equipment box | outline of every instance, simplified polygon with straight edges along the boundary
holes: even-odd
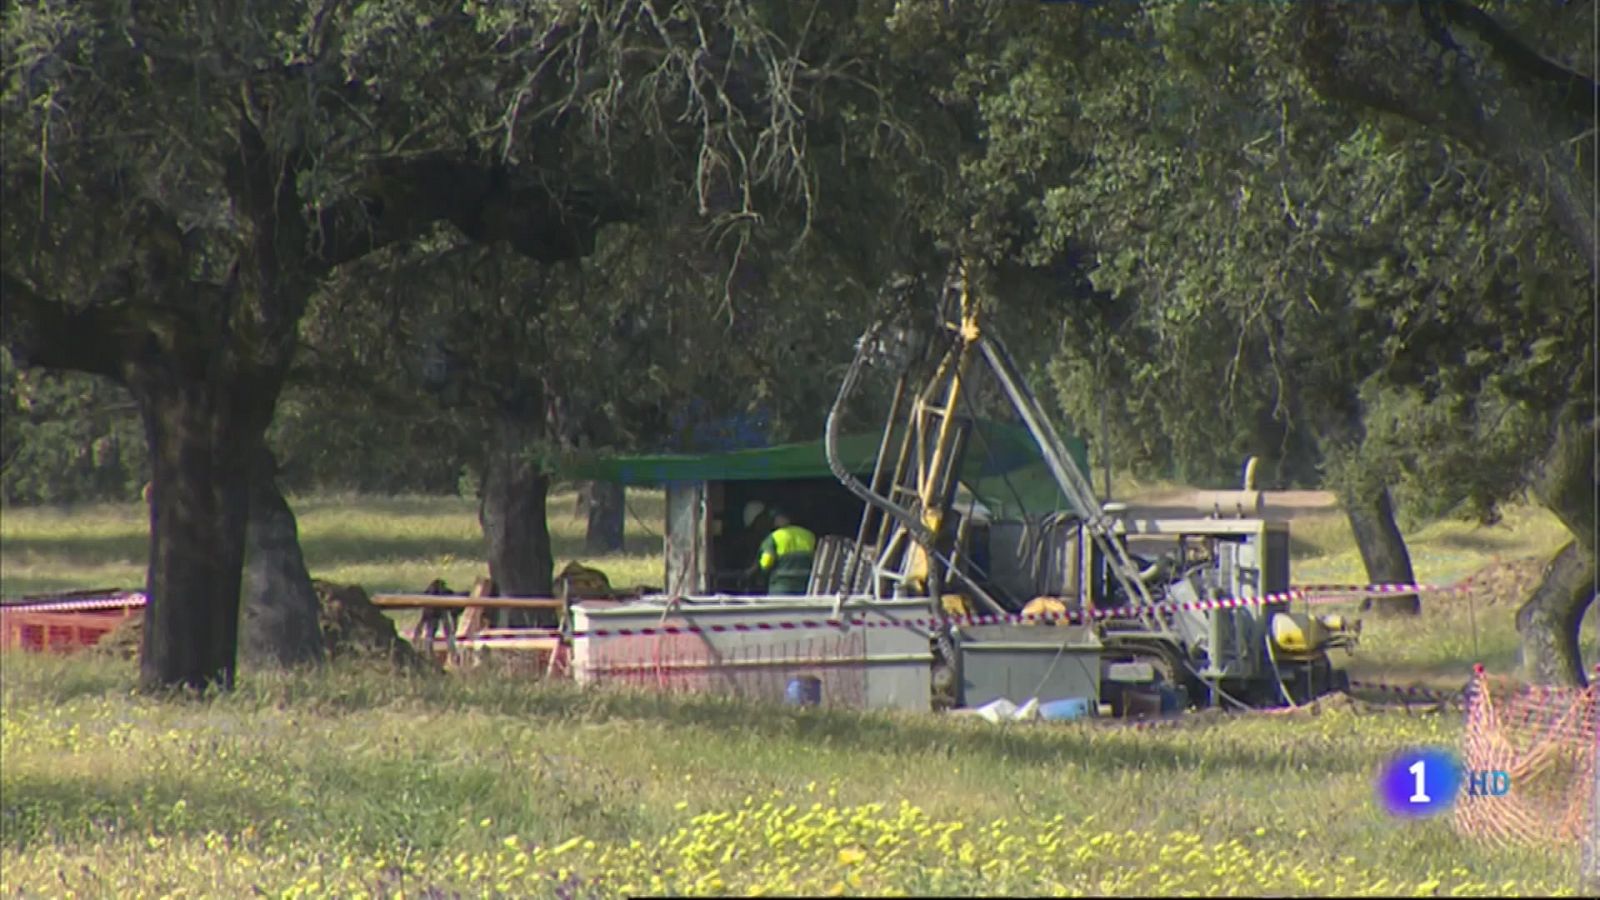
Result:
[[[1019,705],[1036,697],[1041,703],[1070,698],[1086,698],[1093,708],[1100,695],[1102,644],[1090,629],[1080,626],[1047,626],[997,625],[963,628],[958,633],[963,687],[961,705],[974,708],[1003,697]]]
[[[925,600],[874,601],[867,598],[849,598],[838,613],[856,624],[841,628],[824,624],[835,615],[837,599],[814,597],[689,597],[670,607],[659,597],[604,609],[586,602],[573,607],[575,680],[580,684],[604,683],[689,692],[707,692],[777,703],[785,700],[789,681],[806,676],[821,681],[820,705],[856,708],[930,710],[932,655]]]

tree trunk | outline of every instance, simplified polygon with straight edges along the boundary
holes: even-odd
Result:
[[[244,664],[267,668],[319,663],[326,658],[319,618],[319,605],[299,546],[296,519],[276,483],[277,465],[270,448],[259,447],[250,474],[249,511],[241,604],[240,651]]]
[[[240,465],[243,450],[263,440],[265,417],[244,417],[228,402],[226,392],[211,384],[182,378],[176,385],[131,385],[138,400],[149,440],[153,487],[150,508],[150,551],[140,663],[140,685],[149,691],[179,686],[199,691],[211,686],[231,690],[236,672],[241,578],[249,503],[247,468]]]
[[[1396,522],[1389,490],[1385,487],[1374,492],[1345,497],[1344,505],[1370,584],[1413,584],[1415,579],[1406,543]],[[1421,610],[1420,599],[1417,594],[1391,594],[1369,599],[1363,603],[1363,609],[1372,609],[1381,615],[1419,615]]]
[[[1596,599],[1596,561],[1593,554],[1596,538],[1595,498],[1600,460],[1594,453],[1596,422],[1576,423],[1569,420],[1561,424],[1534,493],[1567,527],[1574,537],[1546,568],[1541,582],[1517,614],[1517,627],[1521,635],[1524,676],[1537,683],[1582,686],[1587,683],[1580,652],[1579,631],[1586,610]]]
[[[480,521],[486,540],[490,575],[503,596],[551,596],[553,588],[553,557],[546,513],[549,478],[526,453],[532,438],[528,429],[504,422],[495,427],[486,465],[480,501]],[[516,615],[500,617],[510,626],[553,623],[553,617],[520,612]]]
[[[624,547],[624,535],[625,487],[619,483],[591,482],[586,486],[587,502],[587,524],[585,546],[585,553],[592,556],[621,552]]]
[[[1546,567],[1539,585],[1517,613],[1517,628],[1522,638],[1522,665],[1524,677],[1532,683],[1569,685],[1581,687],[1586,684],[1579,643],[1579,631],[1584,614],[1596,597],[1596,569],[1588,554],[1574,541],[1568,543]]]

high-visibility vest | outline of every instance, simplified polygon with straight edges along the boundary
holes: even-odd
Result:
[[[759,566],[762,571],[768,572],[774,577],[809,577],[817,538],[811,531],[796,525],[788,525],[772,531],[760,546]]]

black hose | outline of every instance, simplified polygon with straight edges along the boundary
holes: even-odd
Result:
[[[835,401],[827,417],[825,433],[825,452],[831,470],[837,479],[857,498],[893,518],[908,530],[921,546],[931,547],[933,543],[931,534],[915,515],[901,506],[874,493],[850,472],[838,452],[838,437],[842,410],[848,397],[853,393],[865,361],[867,349],[881,328],[881,324],[875,324],[866,332],[846,373]]]
[[[858,344],[855,356],[847,370],[836,399],[828,414],[825,432],[825,450],[830,468],[837,479],[856,497],[894,519],[906,529],[932,560],[943,564],[966,586],[995,611],[1005,613],[1004,607],[999,604],[970,577],[956,569],[951,560],[939,552],[933,535],[915,514],[897,504],[874,493],[850,472],[838,452],[838,433],[844,404],[856,387],[868,351],[881,327],[879,322],[870,327]]]

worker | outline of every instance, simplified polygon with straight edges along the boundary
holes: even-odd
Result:
[[[771,512],[775,528],[760,545],[757,568],[768,577],[767,593],[789,595],[804,594],[808,588],[816,542],[815,534],[805,528],[796,524],[784,510],[774,508]]]

